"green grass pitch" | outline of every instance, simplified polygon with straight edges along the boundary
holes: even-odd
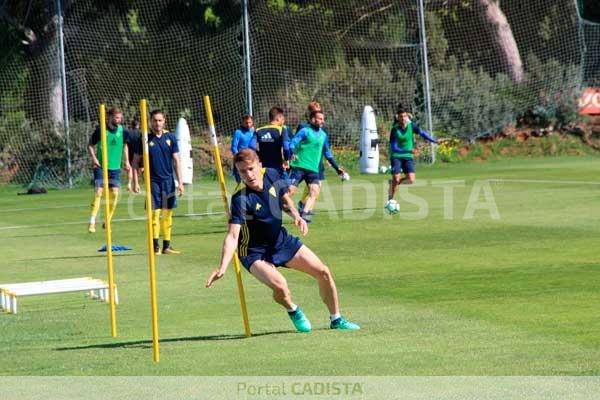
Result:
[[[314,331],[309,334],[296,334],[284,310],[272,301],[270,292],[243,270],[243,275],[253,337],[245,339],[233,268],[211,289],[203,288],[207,276],[218,264],[225,227],[217,182],[204,177],[182,198],[174,220],[173,245],[184,254],[156,258],[161,354],[161,363],[152,364],[148,271],[144,219],[142,195],[123,195],[114,219],[114,243],[133,247],[131,252],[115,253],[114,263],[121,304],[117,308],[118,338],[110,337],[108,306],[77,293],[22,298],[17,316],[0,312],[0,375],[596,375],[600,373],[600,308],[598,239],[600,232],[598,158],[529,159],[418,167],[417,182],[400,198],[401,214],[391,217],[383,214],[387,176],[361,176],[354,171],[350,182],[344,183],[330,175],[305,242],[331,267],[338,286],[343,314],[363,327],[359,332],[329,331],[327,310],[319,299],[316,282],[296,271],[284,271],[294,298],[313,322]],[[21,188],[0,187],[0,282],[6,283],[88,276],[107,279],[106,258],[96,250],[106,242],[101,228],[93,235],[85,232],[92,187],[58,191],[36,196],[15,196]],[[441,183],[457,180],[450,200]],[[183,218],[181,214],[217,213]],[[492,201],[498,210],[496,218],[490,208]],[[288,231],[298,233],[287,219]]]

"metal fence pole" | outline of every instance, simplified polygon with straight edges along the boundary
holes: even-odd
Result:
[[[68,184],[69,188],[73,188],[72,175],[72,169],[71,150],[70,137],[69,118],[67,92],[66,73],[64,47],[64,41],[63,22],[61,6],[61,0],[55,0],[55,5],[58,28],[59,42],[59,65],[61,77],[61,82],[63,102],[63,123],[66,141],[67,165],[67,170]]]
[[[245,68],[244,72],[245,76],[246,102],[247,113],[253,116],[252,91],[251,66],[250,39],[249,24],[248,0],[243,0],[242,4],[243,10],[243,28],[244,56]]]
[[[423,0],[419,0],[421,43],[423,50],[423,64],[425,79],[425,95],[428,131],[432,133],[433,129],[431,103],[431,93],[429,76],[428,55],[425,22],[425,15],[424,2]],[[435,163],[435,148],[433,144],[430,145],[431,151],[431,164]]]

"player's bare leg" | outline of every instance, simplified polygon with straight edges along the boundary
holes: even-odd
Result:
[[[291,308],[293,304],[290,291],[287,284],[285,277],[278,271],[274,265],[265,261],[259,260],[254,262],[250,268],[251,274],[257,278],[261,282],[271,289],[273,293],[273,299],[279,304],[283,306],[287,309]]]
[[[304,213],[308,214],[312,209],[316,201],[320,194],[320,185],[317,183],[311,183],[309,186],[309,195],[304,206]]]
[[[273,299],[279,304],[285,307],[292,322],[298,331],[306,333],[310,332],[312,328],[310,322],[299,308],[293,303],[288,285],[286,280],[273,264],[260,260],[254,262],[250,268],[251,274],[273,291]]]
[[[329,269],[318,257],[318,256],[307,247],[303,245],[292,259],[286,263],[286,266],[309,274],[317,280],[319,284],[320,294],[323,301],[326,305],[330,313],[331,323],[330,327],[333,329],[356,330],[361,329],[358,325],[348,321],[343,318],[340,313],[339,303],[337,289],[332,275]]]
[[[291,260],[285,264],[289,267],[307,273],[318,281],[320,294],[323,301],[331,314],[339,313],[339,305],[336,286],[332,275],[328,267],[320,260],[316,254],[306,246],[303,245]]]
[[[416,178],[415,173],[409,173],[402,177],[400,173],[396,174],[393,174],[390,183],[388,196],[388,200],[393,199],[397,191],[397,187],[401,184],[413,184]]]

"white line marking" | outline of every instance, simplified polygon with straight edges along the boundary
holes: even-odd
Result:
[[[41,211],[55,209],[83,208],[87,208],[91,207],[87,204],[79,204],[75,205],[67,205],[59,206],[39,207],[23,208],[5,209],[0,209],[0,213],[14,212],[33,211]],[[192,193],[188,194],[178,200],[182,201],[203,200],[222,198],[220,195],[196,195]],[[123,197],[120,197],[121,201],[123,201]]]
[[[57,223],[50,224],[30,225],[10,226],[4,227],[0,227],[0,231],[5,230],[23,229],[32,228],[55,227],[59,226],[78,225],[85,225],[89,222],[88,221],[76,221]],[[212,212],[210,213],[202,213],[180,214],[173,215],[174,218],[187,218],[201,216],[224,215],[224,212]],[[115,219],[111,222],[141,221],[147,219],[144,217],[137,217],[135,218],[125,218]]]
[[[551,184],[556,184],[561,185],[559,184],[582,185],[600,185],[600,182],[586,181],[575,181],[553,180],[538,180],[516,179],[488,179],[489,182],[517,183],[528,183]]]
[[[31,211],[40,211],[54,209],[80,208],[89,207],[89,205],[66,205],[64,206],[43,207],[35,208],[26,208],[8,209],[4,209],[0,210],[0,213],[10,212]]]

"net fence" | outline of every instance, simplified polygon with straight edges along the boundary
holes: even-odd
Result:
[[[529,118],[565,120],[576,111],[576,99],[583,86],[600,84],[600,27],[584,17],[584,0],[477,1],[425,0],[425,29],[431,92],[425,91],[424,50],[420,27],[419,0],[258,0],[249,2],[250,58],[253,112],[257,125],[267,123],[268,108],[279,104],[286,112],[289,126],[304,120],[307,103],[315,99],[324,106],[332,147],[358,150],[361,109],[368,104],[376,110],[383,153],[398,102],[411,109],[415,121],[427,129],[426,98],[430,97],[435,136],[477,139]],[[71,177],[75,183],[87,181],[91,172],[85,146],[97,122],[98,103],[122,107],[126,120],[137,117],[140,98],[149,98],[149,107],[167,110],[167,127],[173,130],[179,116],[187,117],[195,147],[208,141],[201,97],[210,94],[220,137],[227,142],[246,109],[241,0],[188,0],[62,0],[68,129],[64,127],[58,28],[55,1],[22,0],[0,3],[0,37],[3,49],[0,70],[0,182],[27,183],[36,182],[63,187],[68,181],[67,142],[71,159]],[[425,146],[424,161],[432,158]]]

